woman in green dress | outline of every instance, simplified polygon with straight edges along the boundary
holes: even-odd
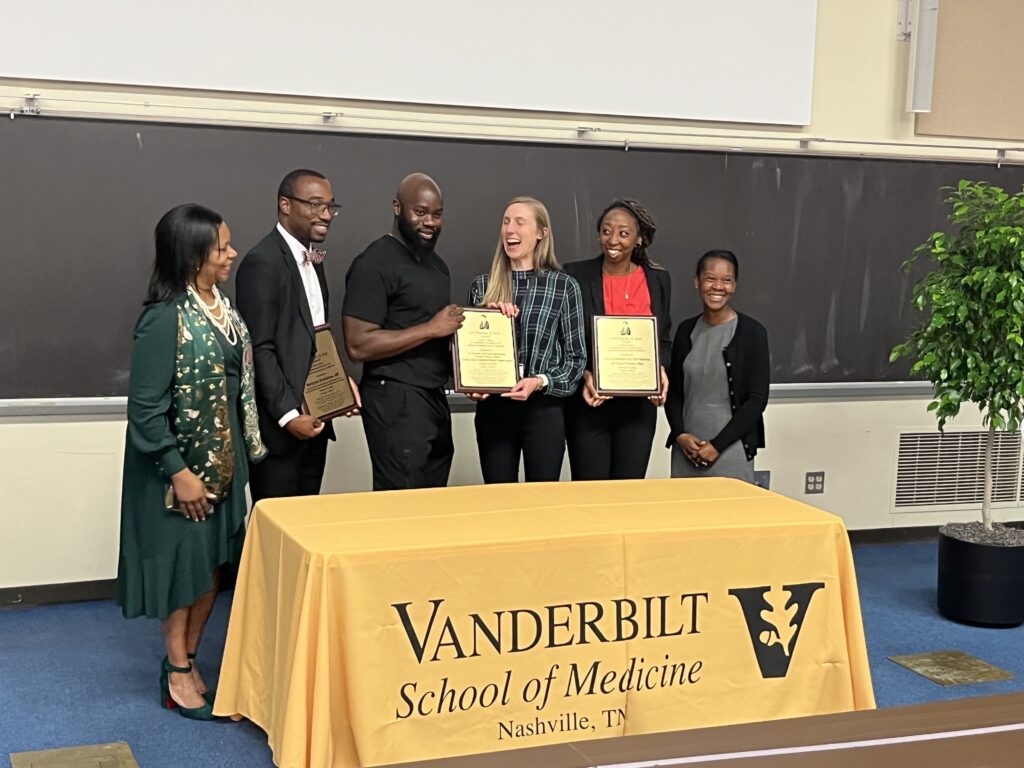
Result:
[[[216,286],[228,279],[237,252],[230,243],[230,231],[218,213],[193,203],[176,207],[162,217],[155,229],[156,257],[144,307],[134,331],[121,509],[121,530],[118,575],[118,601],[126,617],[159,617],[166,650],[160,673],[161,702],[191,719],[212,719],[212,695],[193,661],[216,597],[222,569],[238,562],[245,536],[247,460],[258,461],[267,453],[259,434],[254,396],[251,342],[244,322]]]

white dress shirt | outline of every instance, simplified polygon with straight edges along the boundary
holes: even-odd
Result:
[[[276,227],[289,247],[299,270],[314,327],[325,324],[325,314],[323,297],[319,281],[313,265],[305,262],[305,253],[307,248],[289,233],[279,222]],[[279,426],[283,427],[290,421],[299,416],[298,410],[293,409],[279,419]]]

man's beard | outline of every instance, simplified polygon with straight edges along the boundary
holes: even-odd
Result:
[[[434,238],[430,241],[424,241],[416,230],[403,216],[398,216],[397,219],[399,232],[407,246],[418,255],[423,255],[431,253],[435,250],[436,244],[440,234],[440,230],[435,230]]]

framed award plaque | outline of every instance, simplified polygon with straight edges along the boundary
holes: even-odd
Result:
[[[315,327],[315,354],[303,391],[304,403],[309,414],[320,420],[328,420],[345,414],[358,407],[329,324]]]
[[[455,391],[465,393],[501,393],[510,391],[519,380],[518,359],[513,319],[505,316],[499,310],[479,307],[464,307],[464,323],[452,338],[452,348]]]
[[[592,363],[596,389],[599,395],[622,397],[645,397],[659,395],[661,391],[658,324],[655,316],[598,315],[593,318],[594,359]]]

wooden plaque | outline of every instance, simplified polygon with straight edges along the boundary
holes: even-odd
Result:
[[[592,363],[596,389],[599,395],[623,397],[647,397],[661,394],[658,322],[655,316],[595,315],[593,321],[594,359]]]
[[[502,314],[500,310],[476,307],[464,307],[464,321],[462,327],[452,336],[452,349],[455,392],[501,393],[510,391],[519,380],[519,372],[514,320]]]
[[[329,324],[325,324],[315,328],[315,338],[316,348],[313,361],[303,391],[304,403],[308,413],[318,419],[327,420],[346,414],[357,407],[355,397],[351,387]]]

